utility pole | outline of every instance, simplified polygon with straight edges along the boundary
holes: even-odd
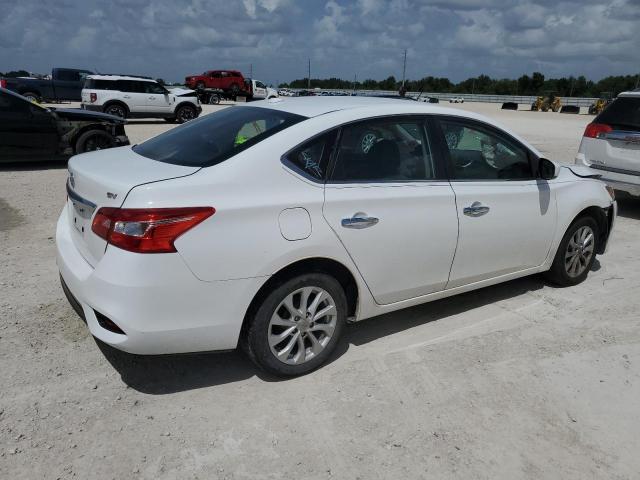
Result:
[[[311,78],[310,69],[310,57],[308,60],[308,76],[307,89],[310,90],[310,76]]]
[[[354,74],[353,92],[354,94],[356,90],[357,78],[357,74],[358,73]]]
[[[475,88],[475,77],[472,82],[472,94],[474,94]]]
[[[250,71],[249,78],[253,78],[253,67],[251,63],[250,65]]]
[[[404,51],[404,54],[403,69],[402,82],[402,86],[404,89],[405,84],[406,68],[407,50],[406,48]]]

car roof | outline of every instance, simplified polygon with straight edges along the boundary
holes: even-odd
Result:
[[[640,89],[638,89],[631,91],[623,92],[618,95],[618,97],[640,97]]]
[[[110,80],[114,81],[119,80],[128,80],[143,81],[157,83],[154,79],[149,78],[132,76],[124,75],[103,75],[95,74],[93,75],[88,75],[86,78],[98,80]]]
[[[358,109],[365,110],[373,110],[382,115],[387,114],[397,114],[402,111],[411,114],[427,114],[431,113],[466,117],[487,121],[486,117],[461,109],[443,107],[423,102],[412,101],[407,99],[396,98],[354,96],[309,96],[307,97],[280,97],[275,99],[259,101],[240,105],[267,108],[282,111],[310,118],[333,112]]]

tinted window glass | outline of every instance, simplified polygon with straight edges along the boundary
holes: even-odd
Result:
[[[132,148],[136,153],[158,161],[179,165],[203,167],[217,164],[254,145],[274,134],[305,119],[305,117],[271,109],[238,106],[226,108],[215,113],[210,114],[168,131]]]
[[[640,97],[619,97],[604,110],[594,121],[596,123],[603,123],[621,129],[628,128],[635,129],[640,129]]]
[[[57,73],[57,79],[61,81],[80,81],[80,73],[76,71],[66,70],[58,70]]]
[[[84,84],[84,88],[88,89],[105,90],[119,90],[119,86],[120,82],[109,80],[87,79]]]
[[[316,180],[324,180],[326,176],[326,171],[331,153],[332,148],[335,143],[337,131],[334,131],[315,138],[291,151],[286,155],[285,160],[290,166],[304,175]]]
[[[452,179],[481,180],[509,179],[516,180],[529,179],[533,178],[532,170],[526,150],[512,141],[492,130],[475,124],[468,124],[464,122],[441,120],[440,122],[447,146],[452,167]]]
[[[423,119],[409,120],[386,119],[356,123],[343,128],[340,144],[332,179],[336,181],[401,181],[425,180],[435,178],[430,146],[425,131]]]

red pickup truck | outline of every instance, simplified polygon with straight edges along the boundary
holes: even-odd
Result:
[[[211,88],[218,89],[234,94],[237,94],[244,89],[245,79],[240,71],[230,70],[209,70],[200,75],[186,76],[185,83],[188,88],[195,89]]]

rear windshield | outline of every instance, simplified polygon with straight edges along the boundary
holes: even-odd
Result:
[[[597,118],[594,122],[608,124],[615,128],[622,129],[627,128],[636,130],[640,130],[640,97],[618,97],[615,101],[608,106]]]
[[[148,158],[162,162],[178,165],[203,167],[217,164],[256,144],[272,135],[306,119],[306,117],[280,111],[256,107],[233,106],[205,116],[173,129],[132,148],[135,152]]]

